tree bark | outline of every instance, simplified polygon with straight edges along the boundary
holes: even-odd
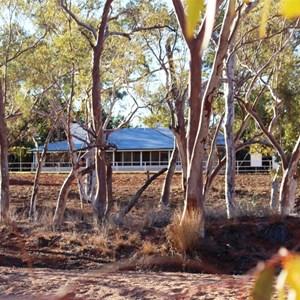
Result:
[[[236,163],[236,152],[235,147],[234,128],[233,128],[235,116],[235,103],[234,99],[235,85],[235,75],[236,53],[232,51],[234,51],[235,36],[236,30],[232,29],[234,32],[228,50],[228,58],[226,62],[225,71],[225,78],[228,80],[224,83],[225,105],[225,122],[224,127],[225,145],[226,153],[227,161],[226,159],[225,182],[225,195],[227,210],[227,218],[230,219],[236,216],[237,212],[237,204],[235,200],[235,185]],[[237,22],[235,22],[233,27],[237,26]]]
[[[107,179],[107,205],[105,213],[105,217],[107,217],[111,211],[112,210],[113,202],[113,196],[112,179],[112,167],[111,162],[108,158],[106,161],[107,176],[106,181]]]
[[[94,135],[94,141],[96,146],[95,157],[96,190],[95,198],[93,203],[97,217],[101,219],[104,217],[107,198],[106,172],[105,159],[105,153],[101,150],[104,149],[105,143],[103,132],[102,111],[101,88],[102,83],[101,81],[100,64],[105,42],[108,36],[107,27],[109,19],[109,14],[113,0],[105,0],[100,25],[97,31],[89,25],[82,22],[70,11],[62,0],[61,0],[61,4],[64,9],[76,22],[80,26],[86,30],[89,30],[96,42],[95,46],[92,41],[92,40],[86,36],[93,52],[92,63],[92,124]]]
[[[55,129],[55,125],[50,130],[44,143],[44,146],[43,151],[39,158],[33,186],[32,191],[31,199],[30,202],[29,215],[29,219],[33,221],[36,219],[36,206],[39,189],[40,177],[43,165],[45,161],[48,147],[48,145],[53,134]]]
[[[279,189],[279,182],[278,173],[276,173],[273,178],[272,183],[271,193],[270,206],[272,212],[275,213],[278,211],[279,205],[279,199],[278,195]]]
[[[300,159],[300,136],[299,136],[291,157],[289,163],[288,168],[284,172],[280,190],[280,211],[282,216],[285,216],[291,213],[293,209],[296,195],[297,179],[298,175],[297,173],[298,163]]]
[[[203,97],[201,99],[201,81],[200,84],[200,89],[197,83],[197,78],[193,78],[191,81],[191,88],[197,96],[198,101],[201,103],[201,113],[197,123],[190,113],[190,125],[188,130],[190,130],[192,125],[196,129],[197,134],[196,135],[192,146],[192,138],[195,130],[191,130],[189,138],[188,149],[189,156],[187,186],[184,209],[182,219],[186,217],[188,209],[199,210],[199,212],[203,217],[203,221],[199,230],[200,236],[204,237],[204,202],[203,179],[202,171],[206,144],[208,135],[209,123],[212,107],[213,98],[217,89],[222,70],[223,61],[228,48],[228,42],[231,31],[230,29],[235,13],[234,7],[235,5],[235,0],[229,0],[224,17],[218,45],[213,66],[207,87]],[[191,96],[190,101],[190,109],[192,109],[194,100]],[[196,72],[191,69],[191,77],[196,75],[199,72]],[[191,55],[200,56],[199,52],[194,53],[192,50]],[[191,68],[198,67],[196,58],[195,65],[191,65]],[[201,63],[201,58],[197,60]],[[197,84],[194,87],[193,84]]]
[[[160,204],[166,206],[168,206],[170,201],[169,199],[170,195],[170,190],[173,176],[176,169],[177,162],[178,158],[178,149],[175,144],[172,154],[172,156],[169,162],[168,169],[165,180],[163,185],[162,192],[160,200]]]
[[[53,219],[53,224],[55,228],[61,226],[63,222],[64,214],[67,202],[67,199],[69,192],[71,184],[76,177],[75,171],[76,170],[72,169],[67,177],[64,182],[60,190],[60,192],[58,198],[57,204]]]
[[[108,15],[110,11],[110,7],[113,0],[106,0],[103,11],[102,16],[101,24],[99,27],[97,39],[97,44],[93,48],[93,56],[92,79],[92,105],[93,123],[96,137],[95,139],[95,143],[99,148],[96,149],[95,156],[95,165],[97,187],[96,192],[94,204],[95,210],[98,218],[101,219],[104,217],[105,213],[107,197],[106,172],[105,156],[105,152],[100,149],[103,148],[105,143],[103,133],[102,111],[101,88],[101,84],[100,63],[105,41],[107,37],[106,35],[106,31],[108,19]]]
[[[79,176],[83,176],[91,172],[92,172],[96,165],[92,165],[80,171],[80,166],[77,168],[72,169],[68,176],[65,180],[61,188],[58,198],[56,208],[52,222],[54,227],[56,228],[62,225],[64,216],[64,212],[66,207],[68,194],[72,183],[75,179],[75,178]]]
[[[170,103],[171,117],[172,123],[171,128],[176,140],[176,144],[179,154],[181,163],[182,173],[182,188],[185,194],[186,189],[187,171],[187,142],[186,138],[185,117],[185,104],[187,96],[188,89],[186,88],[183,92],[178,84],[180,81],[176,73],[176,67],[175,69],[173,54],[170,43],[167,43],[166,48],[166,52],[168,60],[170,77],[171,79],[171,91],[172,101],[175,101],[175,110]],[[175,118],[175,114],[177,123],[175,122]]]
[[[0,185],[1,189],[0,200],[0,213],[1,221],[8,222],[9,220],[9,174],[8,153],[7,129],[7,127],[5,116],[4,96],[2,86],[2,82],[0,78]]]

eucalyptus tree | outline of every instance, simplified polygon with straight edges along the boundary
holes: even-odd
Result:
[[[243,37],[246,42],[241,48],[239,52],[239,64],[247,70],[250,74],[251,82],[246,94],[245,101],[240,101],[243,105],[245,109],[255,121],[258,136],[263,135],[267,140],[266,142],[272,147],[279,158],[282,167],[283,175],[280,191],[280,204],[279,211],[283,216],[290,213],[293,207],[295,197],[297,182],[297,167],[299,160],[299,142],[297,130],[298,123],[295,119],[290,123],[296,110],[292,108],[297,106],[297,97],[292,97],[288,94],[296,87],[293,82],[290,86],[291,81],[284,81],[285,77],[289,72],[294,73],[297,68],[296,63],[298,55],[296,49],[298,44],[297,31],[299,27],[298,21],[292,21],[284,20],[275,14],[270,16],[265,36],[263,40],[257,40],[257,27],[254,20],[245,20],[246,28],[253,21],[253,28],[245,33]],[[276,193],[273,191],[271,205],[274,211],[277,206]],[[260,97],[255,99],[249,95],[256,90]],[[280,89],[285,86],[287,94],[283,92],[285,88]],[[278,171],[274,179],[277,181]],[[289,136],[288,132],[294,132]],[[288,116],[283,123],[285,116]],[[259,53],[258,57],[255,53]]]
[[[238,17],[253,4],[247,5],[239,1],[211,1],[207,3],[206,14],[202,14],[199,27],[197,25],[201,16],[195,17],[195,8],[192,3],[196,5],[196,1],[188,1],[186,9],[182,1],[177,0],[173,0],[173,5],[187,45],[189,50],[190,60],[189,107],[189,114],[187,130],[187,150],[188,168],[187,187],[185,199],[185,206],[182,219],[188,217],[190,211],[197,210],[203,219],[199,231],[200,236],[204,236],[204,203],[206,195],[206,191],[203,176],[203,163],[205,156],[206,147],[208,140],[209,126],[213,101],[217,90],[222,73],[223,62],[232,36],[231,26],[237,16]],[[213,29],[213,25],[216,14],[220,22],[220,29],[215,31],[216,43],[216,49],[213,64],[209,74],[207,84],[204,85],[202,81],[202,71],[203,65],[202,61],[203,49],[209,38]],[[194,19],[191,27],[190,19]],[[190,18],[192,13],[194,13],[194,18]]]
[[[1,197],[0,199],[1,219],[8,220],[9,200],[9,181],[8,158],[8,149],[9,145],[8,140],[8,130],[7,121],[14,120],[22,115],[26,110],[26,106],[22,101],[26,99],[26,92],[23,83],[28,74],[24,73],[22,67],[24,63],[28,63],[29,56],[35,49],[39,43],[44,37],[46,33],[44,30],[41,34],[34,35],[28,31],[24,25],[29,19],[33,11],[30,7],[28,1],[14,1],[2,1],[0,13],[1,22],[0,29],[1,42],[0,43],[0,100],[1,136],[0,140],[1,162],[1,175],[0,179],[1,183]]]
[[[140,82],[149,76],[149,68],[144,58],[144,51],[134,33],[140,31],[147,31],[152,28],[140,26],[135,14],[144,12],[139,7],[140,2],[135,6],[130,3],[125,7],[121,5],[120,1],[106,1],[102,4],[89,6],[85,3],[69,3],[60,0],[60,5],[68,18],[75,24],[85,39],[91,55],[92,67],[89,73],[90,83],[90,90],[87,90],[88,100],[84,106],[85,112],[85,121],[82,125],[88,133],[90,141],[86,141],[89,150],[85,157],[89,160],[93,157],[91,164],[95,161],[96,184],[95,195],[92,188],[90,189],[92,202],[99,220],[106,216],[110,208],[112,194],[111,189],[111,179],[110,164],[106,152],[109,146],[107,139],[111,131],[108,126],[116,111],[129,106],[129,111],[118,128],[124,126],[129,123],[140,106],[139,95],[143,93],[145,82]],[[54,224],[59,225],[62,221],[62,210],[58,208],[65,206],[58,200],[57,213],[54,217]]]
[[[153,83],[144,100],[147,104],[150,114],[144,118],[143,122],[149,126],[154,127],[160,126],[169,127],[173,133],[175,138],[175,143],[174,148],[162,190],[160,203],[168,206],[171,180],[176,167],[178,156],[180,157],[181,163],[183,183],[183,187],[185,186],[187,165],[186,164],[186,133],[185,129],[187,96],[187,82],[188,78],[186,54],[185,46],[182,42],[182,37],[178,30],[178,25],[175,16],[165,5],[153,3],[143,3],[143,13],[137,16],[143,27],[154,28],[149,32],[139,32],[136,36],[141,40],[146,56],[148,64],[152,67],[151,78]],[[169,26],[155,26],[157,21],[158,16]],[[148,16],[146,19],[144,15]]]

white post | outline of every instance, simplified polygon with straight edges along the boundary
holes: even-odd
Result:
[[[22,171],[22,150],[20,146],[20,171]]]

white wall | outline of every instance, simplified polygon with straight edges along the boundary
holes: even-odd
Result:
[[[253,167],[261,167],[262,165],[262,154],[260,153],[252,153],[254,154],[250,154],[250,159],[252,168]]]
[[[77,123],[72,123],[70,128],[73,141],[74,144],[82,143],[83,141],[75,137],[78,137],[84,140],[86,140],[86,131]]]

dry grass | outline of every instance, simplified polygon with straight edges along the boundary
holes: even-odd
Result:
[[[109,236],[107,228],[104,225],[101,232],[100,230],[97,234],[98,235],[90,236],[90,240],[89,238],[88,243],[94,250],[94,252],[98,252],[100,254],[104,255],[108,255],[110,252],[109,244],[110,244],[109,240]]]
[[[37,223],[43,227],[49,229],[51,229],[52,228],[53,212],[51,209],[45,209],[41,214],[37,216]]]
[[[144,242],[141,247],[140,249],[140,253],[143,255],[148,255],[155,254],[159,252],[158,246],[149,241],[144,241]]]
[[[186,217],[181,221],[181,212],[176,212],[173,218],[172,222],[166,229],[166,236],[169,241],[174,249],[179,253],[185,255],[193,252],[198,246],[200,242],[200,238],[199,229],[202,222],[202,218],[201,214],[197,211],[192,211],[187,213]]]

